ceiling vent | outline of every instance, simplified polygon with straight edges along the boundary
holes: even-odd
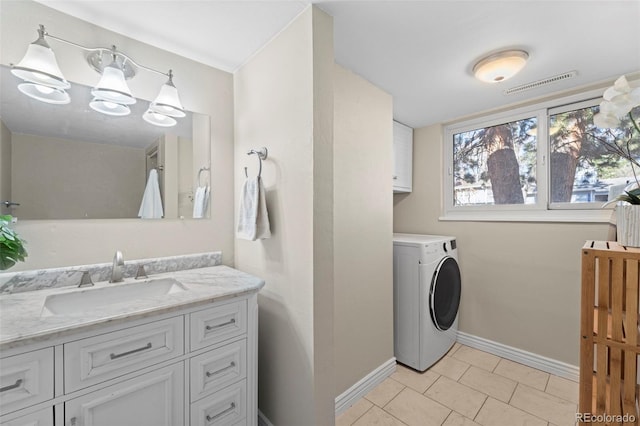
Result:
[[[565,73],[543,79],[511,88],[504,91],[503,94],[508,95],[523,92],[532,89],[541,87],[553,83],[563,80],[569,79],[574,77],[577,75],[577,71],[573,70]]]

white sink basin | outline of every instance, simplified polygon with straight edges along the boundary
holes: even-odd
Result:
[[[43,309],[43,315],[60,315],[80,313],[90,311],[97,308],[148,298],[173,294],[187,290],[181,283],[172,278],[158,278],[122,284],[108,284],[98,287],[91,287],[76,291],[65,293],[53,294],[46,297]]]

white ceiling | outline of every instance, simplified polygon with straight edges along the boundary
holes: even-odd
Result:
[[[362,76],[394,96],[394,118],[413,127],[420,127],[544,96],[554,92],[595,83],[640,70],[640,0],[570,0],[566,1],[534,0],[468,1],[446,0],[402,1],[313,1],[119,0],[92,0],[76,1],[38,0],[46,5],[117,32],[206,64],[232,72],[237,69],[312,2],[334,17],[335,56],[338,63]],[[523,48],[531,54],[524,70],[510,80],[495,84],[482,83],[472,78],[471,69],[474,62],[486,54],[507,47]],[[571,71],[578,71],[577,77],[514,95],[503,95],[505,89]]]

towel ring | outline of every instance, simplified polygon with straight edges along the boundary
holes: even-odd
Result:
[[[262,160],[266,159],[268,155],[268,151],[266,147],[263,147],[257,150],[253,149],[252,149],[247,152],[247,155],[251,155],[255,154],[259,160],[259,166],[258,177],[261,177],[262,165]],[[247,177],[248,179],[247,167],[244,167],[245,177]]]

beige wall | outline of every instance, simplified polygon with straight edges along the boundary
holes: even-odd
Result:
[[[334,86],[334,153],[335,309],[334,315],[336,396],[342,393],[393,356],[392,199],[392,97],[367,81],[336,64]]]
[[[458,238],[460,264],[463,284],[459,328],[464,332],[571,364],[579,365],[580,249],[587,239],[607,239],[607,224],[561,223],[471,222],[444,222],[437,220],[441,213],[442,163],[442,127],[437,125],[415,130],[414,134],[413,181],[413,193],[394,195],[394,232],[452,235]]]
[[[256,157],[245,155],[249,149],[267,146],[270,155],[263,165],[262,176],[266,191],[272,235],[270,239],[255,241],[236,240],[236,267],[265,278],[266,285],[259,295],[259,348],[259,408],[273,423],[282,426],[333,424],[333,401],[334,397],[333,370],[333,280],[332,189],[333,104],[332,81],[333,75],[332,26],[331,19],[318,9],[309,7],[235,74],[235,135],[236,139],[235,184],[237,207],[244,178],[243,168],[247,166],[250,174],[258,173]]]
[[[11,175],[12,171],[11,166],[11,133],[4,123],[0,119],[0,202],[10,200],[12,200],[11,195]],[[5,205],[0,205],[0,214],[10,214],[11,210],[3,206]]]
[[[174,220],[142,221],[138,219],[97,220],[33,221],[18,222],[16,229],[28,243],[29,256],[27,262],[16,265],[11,271],[109,261],[115,250],[123,250],[126,259],[162,256],[218,250],[222,250],[224,264],[233,264],[233,161],[233,75],[113,33],[30,1],[2,1],[0,5],[0,62],[5,65],[18,62],[26,52],[27,44],[15,43],[17,39],[35,41],[38,24],[44,24],[51,34],[89,46],[108,46],[115,44],[139,63],[158,69],[174,69],[174,81],[180,92],[181,99],[186,109],[209,115],[211,119],[211,150],[208,155],[212,168],[212,210],[211,219],[193,221]],[[97,82],[97,74],[86,65],[83,51],[51,40],[59,64],[68,80],[92,86]],[[140,77],[129,80],[130,88],[137,98],[154,99],[164,80],[159,76],[141,72]]]
[[[15,212],[21,220],[29,219],[88,218],[116,218],[137,217],[145,185],[145,150],[127,147],[21,134],[13,134],[12,141],[12,195],[21,205]],[[94,183],[90,186],[85,185],[89,176]]]
[[[334,184],[334,88],[333,18],[314,6],[312,10],[313,94],[313,288],[314,382],[315,425],[333,425],[335,418],[335,377],[327,372],[334,372]]]

